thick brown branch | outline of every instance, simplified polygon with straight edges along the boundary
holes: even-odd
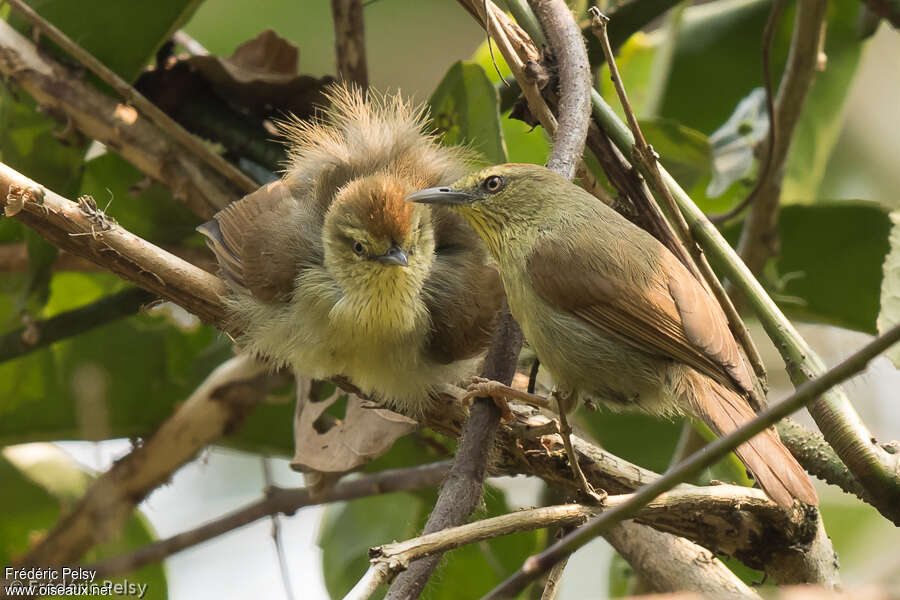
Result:
[[[368,75],[366,58],[363,11],[361,0],[331,0],[331,5],[334,24],[335,38],[335,48],[338,74],[343,79],[354,83],[364,90],[368,87]]]
[[[247,186],[238,186],[204,162],[196,151],[187,148],[169,134],[131,108],[103,94],[70,70],[38,50],[32,42],[17,32],[5,21],[0,20],[0,75],[18,84],[42,106],[61,116],[73,127],[88,137],[98,140],[121,155],[138,169],[167,187],[197,215],[206,218],[242,195]]]
[[[0,245],[0,273],[25,273],[29,267],[28,249],[26,243],[6,243]],[[217,271],[218,265],[207,249],[187,246],[161,246],[164,250],[211,273]],[[82,257],[64,252],[60,252],[52,266],[53,271],[67,271],[90,272],[104,271],[104,268]]]
[[[220,298],[225,292],[225,287],[220,279],[128,232],[102,213],[90,199],[82,198],[77,204],[43,188],[0,162],[0,207],[8,215],[33,229],[56,246],[69,252],[84,257],[142,288],[178,304],[207,322],[222,325],[224,313]]]
[[[660,496],[642,508],[636,516],[638,521],[665,531],[674,531],[679,535],[686,535],[685,524],[691,530],[687,537],[701,538],[707,535],[715,539],[730,538],[739,544],[752,537],[766,538],[775,547],[785,547],[783,536],[795,540],[814,536],[814,531],[799,532],[810,525],[802,510],[786,512],[773,503],[761,491],[731,486],[714,486],[709,488],[686,487]],[[459,526],[408,540],[375,547],[370,552],[373,569],[403,570],[415,558],[437,554],[465,545],[517,532],[549,527],[578,526],[590,518],[628,502],[630,495],[608,497],[603,506],[591,506],[572,504],[524,510]],[[756,597],[734,577],[724,577],[725,581],[695,581],[693,589],[703,591],[729,589],[744,597]],[[635,532],[635,526],[631,525],[613,535],[613,541],[621,541],[628,531]],[[673,572],[656,569],[669,580],[684,581]],[[619,544],[631,551],[636,551],[633,545]],[[668,590],[672,588],[661,580],[660,586]],[[718,550],[729,553],[723,546]],[[660,534],[654,534],[655,539],[660,539]]]

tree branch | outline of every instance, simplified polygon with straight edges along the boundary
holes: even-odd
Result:
[[[546,166],[570,180],[574,179],[576,167],[582,159],[590,115],[591,72],[583,39],[568,7],[562,0],[528,0],[541,25],[559,69],[560,90],[558,129],[553,139],[553,147]]]
[[[0,273],[23,273],[28,271],[29,267],[28,249],[26,243],[0,243]],[[219,266],[206,248],[183,246],[160,246],[166,251],[208,272],[215,272]],[[90,272],[104,271],[105,269],[79,256],[60,251],[52,266],[53,271],[67,271]]]
[[[812,86],[819,61],[819,50],[825,32],[824,28],[827,4],[826,0],[798,0],[793,35],[784,73],[775,102],[775,132],[771,156],[763,157],[767,168],[762,172],[756,195],[745,222],[738,247],[739,254],[752,273],[759,273],[765,262],[775,251],[776,226],[780,207],[779,202],[785,166],[794,131],[799,121],[806,98]]]
[[[346,81],[354,83],[364,90],[368,88],[368,75],[366,59],[364,29],[363,8],[360,0],[331,0],[331,5],[334,24],[335,38],[335,48],[337,63],[337,71],[340,77]]]
[[[238,186],[200,159],[210,153],[205,147],[201,154],[187,148],[165,131],[138,114],[134,109],[103,94],[70,70],[40,51],[32,42],[14,30],[7,22],[0,20],[0,76],[17,83],[41,105],[64,117],[67,123],[88,137],[98,140],[117,152],[137,168],[173,191],[174,196],[184,202],[197,215],[206,218],[241,196],[246,185]]]
[[[303,507],[436,486],[443,480],[449,469],[450,461],[444,461],[408,468],[387,470],[339,482],[333,488],[313,494],[308,488],[289,489],[272,486],[267,489],[264,497],[238,510],[198,527],[149,544],[130,553],[82,566],[88,569],[97,571],[97,576],[103,578],[129,572],[162,560],[171,555],[267,516],[282,514],[290,516]]]
[[[651,591],[659,593],[665,592],[688,591],[719,599],[751,598],[758,599],[759,595],[739,578],[712,553],[680,537],[650,528],[632,521],[624,521],[608,531],[604,537],[621,556],[641,575],[641,579],[647,583]]]
[[[684,524],[691,523],[692,537],[704,537],[701,531],[709,528],[721,531],[729,530],[731,534],[711,534],[713,538],[731,537],[737,540],[745,540],[757,536],[768,538],[777,546],[784,542],[773,540],[783,534],[796,541],[796,531],[805,527],[806,521],[800,508],[791,513],[778,508],[762,491],[735,486],[717,486],[701,488],[690,486],[661,495],[635,513],[637,521],[669,532],[675,523],[679,535],[685,535]],[[523,510],[447,529],[408,540],[375,547],[370,550],[371,570],[382,570],[386,567],[395,572],[403,569],[416,558],[441,553],[461,546],[518,532],[550,527],[578,526],[590,518],[616,510],[632,501],[632,495],[609,496],[603,506],[571,504]],[[728,587],[742,591],[744,597],[755,596],[734,577],[725,577]],[[613,539],[620,541],[627,535],[636,531],[636,525],[617,532]],[[737,511],[746,519],[735,529]],[[721,591],[720,582],[712,581],[706,585]],[[669,570],[668,579],[682,580]],[[639,550],[627,544],[621,544],[633,553]],[[703,590],[702,583],[697,580],[693,589]],[[718,551],[729,553],[721,546]],[[664,534],[654,534],[656,540]]]
[[[170,478],[174,471],[189,460],[207,444],[234,429],[265,396],[270,386],[279,380],[265,375],[265,366],[246,356],[238,356],[219,366],[152,436],[92,483],[80,501],[56,525],[47,535],[22,558],[19,564],[45,567],[73,562],[94,545],[109,539],[118,532],[137,504],[153,489]]]
[[[550,569],[555,562],[570,554],[612,526],[639,513],[641,509],[659,495],[700,472],[725,456],[738,446],[816,398],[827,390],[864,370],[870,361],[900,340],[900,324],[862,348],[819,378],[803,384],[787,399],[762,411],[753,420],[731,433],[715,440],[677,465],[657,480],[641,488],[629,499],[587,523],[543,552],[528,559],[520,570],[490,593],[486,598],[497,598],[514,596],[536,577]]]
[[[259,186],[233,165],[204,145],[201,140],[193,136],[115,73],[73,41],[61,31],[44,19],[22,0],[8,0],[10,5],[47,36],[104,82],[115,90],[120,96],[143,112],[157,127],[212,169],[225,178],[234,186],[245,193],[253,192]]]

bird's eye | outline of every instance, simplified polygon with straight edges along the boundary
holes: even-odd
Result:
[[[499,191],[504,185],[504,178],[498,175],[493,175],[488,177],[484,180],[483,187],[487,192],[491,193],[495,193]]]
[[[356,241],[353,245],[353,250],[357,255],[361,255],[363,254],[365,249],[362,243],[358,241]]]

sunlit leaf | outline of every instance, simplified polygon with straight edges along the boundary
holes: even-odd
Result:
[[[466,144],[478,151],[492,163],[500,163],[507,162],[507,153],[499,118],[498,97],[496,90],[481,67],[476,63],[460,61],[451,66],[429,101],[432,121],[445,144]]]

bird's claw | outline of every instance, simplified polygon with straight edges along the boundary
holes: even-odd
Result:
[[[507,395],[510,389],[509,387],[499,382],[481,377],[473,376],[465,394],[461,400],[465,405],[470,406],[474,399],[480,397],[490,397],[501,412],[501,418],[503,422],[509,422],[514,420],[514,416],[509,407],[507,401]]]

